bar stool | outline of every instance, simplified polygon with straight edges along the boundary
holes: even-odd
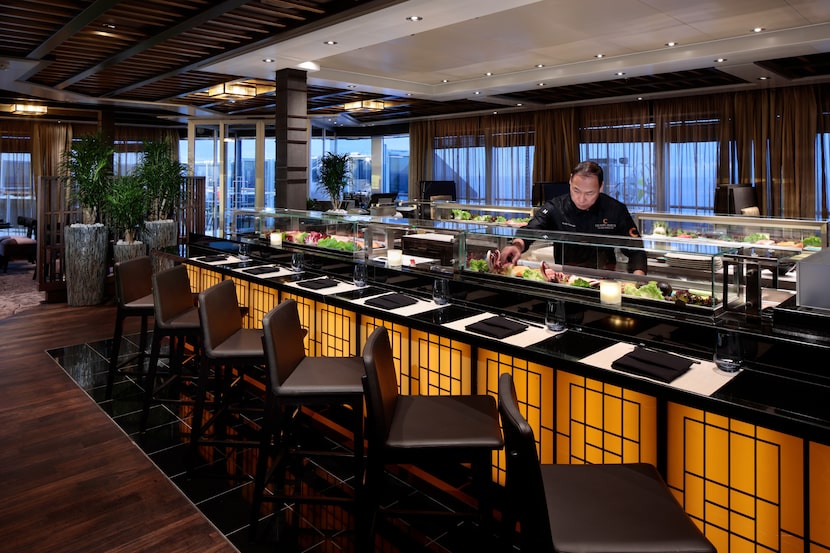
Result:
[[[243,410],[251,412],[263,409],[241,409],[231,404],[231,392],[240,390],[246,376],[258,377],[250,368],[255,367],[261,368],[265,363],[261,330],[243,328],[241,311],[238,303],[234,281],[224,280],[199,293],[198,297],[202,344],[197,393],[194,405],[188,461],[188,469],[192,469],[198,454],[198,445],[206,444],[234,447],[259,446],[260,440],[230,439],[226,436],[228,417]],[[208,381],[213,370],[215,387],[213,400],[208,403]],[[207,421],[203,420],[207,406],[213,407],[213,412]],[[206,437],[206,432],[212,425],[214,430],[211,436]]]
[[[540,552],[611,553],[624,551],[657,552],[715,553],[715,549],[683,511],[653,465],[647,463],[567,465],[543,465],[539,463],[533,431],[519,410],[512,375],[504,372],[499,379],[498,395],[506,448],[506,484],[510,505],[505,514],[507,535],[512,537],[517,519],[521,527],[521,550]]]
[[[347,495],[337,496],[307,495],[281,493],[283,476],[290,458],[318,455],[338,455],[334,452],[308,451],[296,447],[292,442],[291,432],[302,406],[323,406],[346,405],[351,411],[353,439],[353,455],[355,496],[359,495],[363,477],[363,389],[361,378],[364,373],[363,359],[359,356],[335,357],[320,356],[307,357],[304,342],[306,331],[301,325],[296,300],[290,299],[281,302],[263,317],[263,343],[269,371],[269,388],[260,449],[257,463],[251,524],[254,535],[262,501],[277,502],[283,501],[317,503],[355,501]],[[278,483],[272,496],[264,496],[265,485],[275,476]],[[268,468],[272,439],[277,451],[276,461]]]
[[[138,359],[138,375],[142,369],[147,345],[148,325],[148,317],[152,316],[154,311],[152,289],[152,263],[149,256],[143,256],[116,263],[114,267],[117,305],[115,328],[109,366],[106,393],[106,398],[111,399],[115,376],[120,366],[134,359]],[[128,317],[140,317],[141,323],[138,354],[119,364],[118,359],[122,339],[124,320]]]
[[[140,430],[145,431],[152,403],[189,403],[175,397],[161,399],[160,394],[178,381],[191,379],[183,375],[182,368],[186,344],[189,340],[197,352],[201,335],[201,329],[199,313],[192,294],[187,270],[184,265],[178,265],[153,275],[154,325]],[[165,379],[157,385],[158,366],[162,341],[166,336],[169,340],[169,369]]]
[[[379,494],[385,466],[393,464],[416,464],[423,462],[446,464],[453,463],[470,463],[473,485],[477,493],[478,509],[476,513],[444,513],[465,516],[473,514],[481,520],[483,528],[487,529],[492,523],[492,506],[489,496],[491,484],[492,451],[502,449],[503,442],[495,398],[488,395],[476,395],[428,396],[399,394],[396,368],[387,329],[379,326],[367,339],[363,354],[365,369],[363,380],[367,411],[367,428],[368,446],[365,488],[365,518],[359,531],[359,551],[374,551],[374,526],[377,515],[403,515],[414,512],[388,508],[380,509]],[[413,514],[424,514],[421,510]]]

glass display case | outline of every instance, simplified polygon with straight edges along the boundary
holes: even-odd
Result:
[[[483,229],[481,225],[465,224],[439,220],[420,220],[393,218],[381,219],[373,218],[364,228],[364,235],[367,246],[367,259],[394,267],[398,266],[454,273],[459,269],[459,253],[462,242],[461,237],[470,230]],[[389,250],[398,250],[403,259],[392,259],[390,265]]]
[[[633,213],[641,234],[645,237],[653,239],[671,238],[679,246],[686,243],[704,243],[719,246],[741,248],[746,254],[773,252],[769,254],[779,257],[798,253],[802,250],[815,251],[828,246],[828,225],[827,221],[740,216],[712,216],[658,213]]]
[[[234,230],[227,238],[241,240],[258,240],[275,246],[292,245],[313,247],[325,250],[350,253],[364,250],[366,246],[362,237],[362,226],[369,217],[352,215],[333,215],[318,211],[278,210],[259,210],[247,209],[233,211]]]
[[[721,309],[725,301],[744,301],[744,281],[729,260],[740,252],[737,248],[710,244],[675,244],[668,238],[659,241],[634,239],[625,237],[519,230],[519,235],[530,245],[517,263],[504,263],[499,252],[513,240],[517,233],[515,229],[486,227],[481,230],[471,230],[459,235],[459,269],[465,278],[488,279],[513,287],[518,286],[540,291],[554,291],[605,303],[627,305],[700,309],[709,312]],[[614,282],[619,288],[618,293],[601,291],[606,282]],[[646,275],[633,274],[628,271],[636,267],[646,266]]]
[[[518,227],[526,224],[535,212],[536,208],[524,204],[510,205],[485,205],[466,202],[434,201],[431,206],[436,219],[443,220],[452,220],[462,222],[467,221],[484,224],[498,224]]]

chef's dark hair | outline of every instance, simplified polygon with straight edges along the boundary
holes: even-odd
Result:
[[[594,161],[584,161],[577,164],[571,172],[570,176],[578,175],[587,176],[597,176],[599,185],[602,186],[604,182],[604,173],[602,167]]]

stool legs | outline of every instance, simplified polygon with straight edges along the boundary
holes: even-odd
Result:
[[[119,309],[116,318],[115,328],[111,350],[106,390],[106,398],[111,400],[114,384],[114,380],[118,370],[118,359],[120,351],[123,334],[124,321],[127,316],[134,316],[125,313]],[[137,355],[138,365],[138,375],[143,369],[143,365],[147,346],[148,324],[148,316],[142,314],[139,341],[139,350]]]

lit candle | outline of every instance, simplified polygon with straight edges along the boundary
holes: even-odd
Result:
[[[402,249],[387,249],[387,267],[398,267],[402,266]]]
[[[601,303],[611,305],[621,305],[621,286],[619,282],[611,280],[602,280],[600,283],[600,297]]]
[[[270,235],[270,244],[273,246],[282,247],[282,233],[278,230],[273,230]]]

